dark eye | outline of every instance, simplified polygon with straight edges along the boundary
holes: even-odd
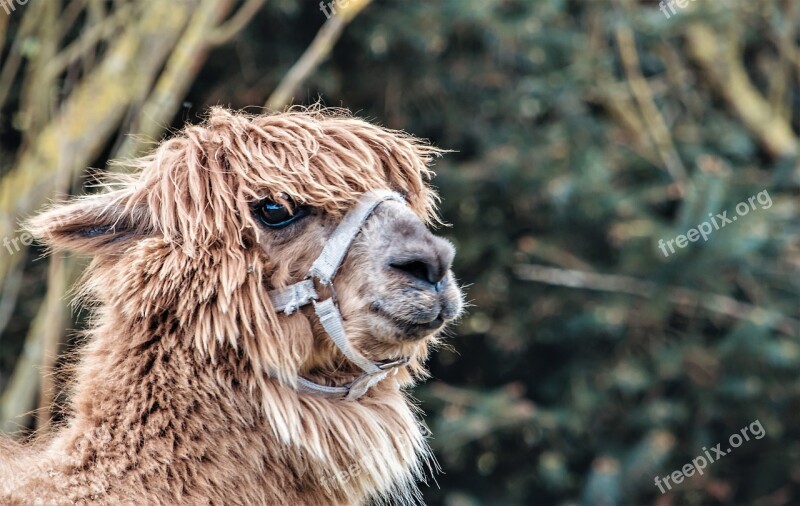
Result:
[[[270,200],[266,200],[258,204],[255,209],[255,215],[265,226],[275,229],[280,229],[308,215],[310,211],[307,206],[301,206],[290,208],[284,205]]]

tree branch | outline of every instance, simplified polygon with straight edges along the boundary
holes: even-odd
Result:
[[[800,321],[771,310],[735,300],[727,296],[700,292],[681,287],[664,287],[652,282],[626,276],[600,274],[582,271],[562,269],[530,264],[516,265],[515,272],[520,279],[560,286],[626,294],[649,299],[655,298],[659,294],[666,293],[667,299],[675,305],[698,307],[739,320],[746,320],[762,325],[766,323],[772,327],[788,335],[797,336],[800,329]]]
[[[131,126],[127,136],[120,147],[114,154],[114,158],[129,158],[139,154],[148,141],[154,141],[165,130],[206,58],[211,43],[208,35],[231,7],[231,0],[205,0],[198,7],[169,57],[163,71],[159,77],[154,88],[142,106],[138,116],[138,125]]]
[[[18,218],[31,214],[51,196],[60,174],[82,171],[97,155],[116,128],[125,111],[126,106],[150,88],[156,74],[185,24],[193,8],[192,3],[183,1],[172,3],[157,2],[142,12],[141,18],[131,21],[128,28],[114,43],[93,72],[86,76],[64,103],[58,116],[45,125],[32,142],[26,145],[13,169],[0,180],[0,236],[13,236]],[[0,279],[4,278],[10,267],[9,256],[1,256],[0,261]]]
[[[249,0],[227,21],[213,30],[206,40],[209,45],[221,45],[227,43],[247,25],[255,14],[259,11],[265,2],[265,0]]]
[[[687,179],[687,172],[675,148],[668,128],[654,101],[652,93],[646,80],[641,73],[639,59],[633,34],[629,27],[622,24],[615,30],[618,48],[631,92],[639,108],[648,130],[666,169],[675,181],[683,185]]]
[[[689,27],[686,32],[688,51],[691,56],[704,72],[712,86],[741,118],[743,122],[764,148],[774,157],[794,156],[798,151],[798,139],[787,121],[773,110],[769,103],[751,82],[739,58],[738,44],[731,40],[726,40],[721,43],[710,28],[704,24],[698,23]]]
[[[289,71],[265,103],[265,107],[271,110],[279,110],[288,105],[294,92],[329,55],[342,33],[347,24],[364,8],[369,4],[372,0],[350,0],[346,7],[342,8],[328,19],[319,31],[312,42],[300,58]]]

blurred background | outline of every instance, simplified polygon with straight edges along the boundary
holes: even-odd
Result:
[[[291,103],[343,106],[382,125],[411,132],[453,151],[436,165],[444,218],[453,226],[440,230],[458,246],[455,272],[466,285],[472,307],[449,341],[452,346],[431,358],[432,379],[416,389],[444,472],[423,492],[429,505],[800,505],[800,224],[797,219],[800,176],[800,4],[791,0],[618,0],[308,0],[0,0],[0,428],[6,432],[45,431],[66,400],[60,391],[70,351],[78,350],[85,311],[70,307],[68,291],[87,260],[75,257],[48,258],[19,228],[19,221],[51,200],[92,191],[96,176],[118,169],[108,161],[141,154],[172,130],[200,121],[208,105],[280,109]],[[765,431],[663,494],[654,483],[756,421]],[[736,205],[766,190],[771,206],[757,205],[736,221],[668,255],[658,246],[723,212],[736,217]]]

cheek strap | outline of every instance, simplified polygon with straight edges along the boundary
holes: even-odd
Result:
[[[375,209],[382,203],[389,200],[405,203],[404,199],[397,193],[386,190],[378,190],[363,194],[354,208],[348,212],[328,239],[320,255],[313,263],[304,280],[281,289],[270,291],[268,295],[275,310],[290,315],[305,305],[313,303],[316,315],[328,336],[347,359],[362,370],[363,374],[346,386],[334,387],[318,384],[302,377],[298,377],[298,391],[332,398],[357,399],[364,395],[370,388],[386,378],[393,369],[408,363],[408,358],[387,362],[374,362],[366,358],[351,346],[346,335],[343,319],[339,310],[333,281],[355,239]],[[315,280],[326,287],[333,293],[331,297],[320,302],[315,287]]]

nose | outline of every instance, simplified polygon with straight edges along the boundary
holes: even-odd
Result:
[[[432,234],[426,230],[423,244],[417,243],[413,249],[395,252],[388,266],[417,280],[433,285],[436,290],[442,289],[443,281],[451,267],[454,256],[454,249],[449,242]]]

